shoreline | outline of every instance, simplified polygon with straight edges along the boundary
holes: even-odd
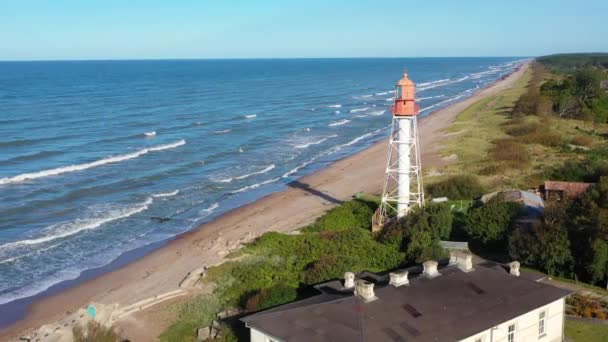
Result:
[[[0,306],[0,314],[25,315],[17,321],[4,326],[0,330],[0,339],[17,338],[19,334],[64,317],[68,310],[72,312],[93,302],[123,306],[178,289],[179,284],[190,271],[203,266],[209,266],[222,262],[226,254],[267,231],[289,232],[311,223],[324,212],[343,200],[348,200],[355,192],[378,193],[381,188],[386,160],[386,143],[384,139],[361,151],[336,161],[325,167],[288,184],[286,190],[275,192],[224,213],[213,220],[172,238],[125,253],[106,266],[86,271],[76,279],[60,283],[34,296],[17,300]],[[522,75],[527,66],[527,61],[517,70],[460,102],[449,105],[420,119],[419,126],[423,168],[429,169],[447,164],[446,160],[439,155],[441,131],[449,126],[458,113],[480,100],[507,88]],[[19,312],[11,310],[19,307],[24,309]]]

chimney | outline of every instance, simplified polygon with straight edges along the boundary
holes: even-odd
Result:
[[[518,261],[514,261],[508,264],[510,268],[509,273],[514,276],[519,276],[520,274],[520,262]]]
[[[409,271],[396,271],[398,272],[393,272],[389,273],[390,281],[389,279],[389,284],[398,287],[405,285],[409,285],[408,272]]]
[[[344,275],[344,288],[347,289],[352,289],[355,285],[355,280],[354,282],[355,276],[356,275],[352,272],[346,272]]]
[[[423,274],[428,278],[433,278],[441,275],[438,271],[437,269],[438,263],[437,261],[434,261],[430,260],[432,261],[427,261],[423,263]]]
[[[458,268],[464,272],[470,272],[474,270],[472,262],[472,256],[471,254],[459,251],[451,251],[450,254],[450,264],[456,264]]]
[[[377,299],[374,292],[374,284],[365,280],[360,279],[355,282],[355,289],[354,294],[359,297],[365,302],[369,302],[373,301]]]

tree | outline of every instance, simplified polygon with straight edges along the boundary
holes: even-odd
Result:
[[[438,204],[432,203],[422,208],[417,207],[410,211],[407,216],[393,224],[387,225],[379,235],[378,240],[386,244],[395,246],[405,253],[406,261],[419,263],[430,260],[436,260],[445,256],[445,252],[438,242],[442,239],[448,239],[451,233],[452,221],[453,218],[450,207],[444,204]]]
[[[501,244],[505,242],[506,234],[512,222],[517,216],[520,209],[520,205],[516,203],[506,201],[500,196],[495,196],[482,206],[474,207],[470,208],[465,218],[465,230],[470,237],[486,245],[491,244]]]
[[[518,260],[523,263],[540,269],[550,274],[564,274],[568,272],[570,268],[570,263],[572,259],[567,231],[558,225],[553,225],[542,221],[538,221],[531,224],[519,225],[509,237],[509,255],[514,259]]]

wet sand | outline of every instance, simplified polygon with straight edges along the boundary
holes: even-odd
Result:
[[[159,248],[139,259],[107,273],[90,275],[89,279],[50,296],[36,300],[30,305],[24,318],[12,325],[0,331],[0,340],[11,340],[44,324],[56,321],[65,317],[67,311],[74,311],[92,302],[107,304],[116,304],[120,307],[178,289],[180,283],[189,272],[195,269],[220,263],[228,252],[237,248],[242,244],[268,231],[289,232],[311,223],[324,212],[360,191],[373,194],[381,193],[388,146],[383,140],[356,154],[336,162],[324,169],[291,183],[287,190],[271,194],[254,202],[231,211],[210,222],[177,237]],[[459,113],[475,102],[511,86],[524,72],[526,65],[517,71],[467,99],[449,106],[421,119],[418,123],[423,169],[428,170],[448,163],[438,154],[446,134],[442,131],[448,127]]]

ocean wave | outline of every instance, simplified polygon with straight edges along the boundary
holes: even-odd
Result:
[[[223,183],[229,183],[233,181],[234,180],[240,180],[248,178],[257,175],[266,173],[274,169],[277,166],[274,164],[270,164],[262,170],[243,175],[239,176],[232,177],[219,180],[216,182]]]
[[[423,108],[420,109],[420,112],[423,112],[441,105],[450,102],[457,100],[464,97],[467,94],[462,94],[457,96],[456,96],[437,103],[427,107]]]
[[[353,113],[365,111],[369,109],[369,107],[363,107],[365,108],[361,108],[351,109],[349,112]]]
[[[156,134],[156,131],[149,131],[151,132],[146,132],[143,134],[147,137],[151,137],[156,136],[157,132]]]
[[[287,178],[296,173],[303,168],[311,164],[320,158],[330,155],[339,151],[345,147],[351,146],[367,138],[373,137],[381,132],[386,129],[390,127],[390,126],[383,127],[355,138],[343,144],[335,146],[313,157],[301,164],[293,168],[282,175],[281,178]]]
[[[223,134],[228,133],[232,131],[231,129],[227,129],[223,130],[220,130],[212,131],[213,134]]]
[[[175,190],[175,191],[164,193],[153,194],[152,197],[156,198],[171,197],[176,195],[179,194],[179,190]]]
[[[385,101],[392,101],[396,100],[392,97],[390,98],[386,98]]]
[[[328,126],[333,127],[333,126],[337,126],[346,124],[350,122],[351,121],[347,119],[343,119],[341,120],[329,123]]]
[[[421,101],[431,99],[445,97],[445,94],[440,95],[425,97],[421,97],[416,99],[417,101]]]
[[[389,93],[386,91],[382,91],[384,92],[378,92],[374,94],[377,96],[387,95]]]
[[[205,215],[205,217],[209,215],[215,211],[219,206],[219,203],[216,202],[207,208],[204,209],[199,212],[199,214],[201,214]]]
[[[423,91],[452,84],[461,82],[470,78],[470,76],[469,75],[456,79],[445,79],[431,82],[423,83],[422,83],[417,86],[417,90],[419,91]]]
[[[95,229],[105,224],[115,221],[127,218],[144,211],[148,209],[153,202],[153,197],[148,197],[144,202],[134,205],[118,209],[111,210],[95,217],[75,220],[56,224],[49,227],[45,230],[51,233],[37,238],[21,240],[0,245],[0,250],[3,250],[20,246],[34,245],[68,237],[77,234],[81,232]]]
[[[232,192],[232,194],[236,194],[239,193],[258,188],[261,186],[271,183],[275,182],[281,179],[281,177],[277,177],[277,178],[270,179],[259,183],[252,184],[239,189]]]
[[[427,82],[422,82],[416,85],[419,87],[423,87],[438,84],[444,83],[450,81],[449,77],[448,79],[443,79]]]
[[[4,160],[0,161],[0,165],[3,165],[17,163],[34,160],[42,159],[53,156],[64,154],[65,153],[61,151],[57,151],[51,150],[53,151],[42,151],[35,153],[17,156]]]
[[[255,118],[258,116],[255,114],[248,114],[250,115],[246,115],[242,116],[246,119],[250,119]]]
[[[40,178],[59,175],[65,173],[80,171],[108,164],[115,163],[136,158],[148,153],[170,149],[172,149],[186,144],[186,141],[182,139],[174,143],[145,148],[132,153],[109,157],[92,162],[55,168],[31,173],[27,173],[15,176],[2,178],[0,180],[0,185],[15,183]]]
[[[377,116],[382,115],[387,111],[385,110],[379,110],[377,111],[373,111],[368,114],[372,116]]]
[[[334,110],[334,114],[339,114],[342,112],[340,110],[336,110],[335,112]]]
[[[322,143],[326,141],[327,139],[336,137],[338,136],[334,134],[320,139],[315,141],[294,145],[294,148],[300,149],[304,149],[309,147],[313,145],[317,145]]]
[[[328,105],[329,108],[340,108],[343,106],[340,104],[336,104],[332,105]]]

